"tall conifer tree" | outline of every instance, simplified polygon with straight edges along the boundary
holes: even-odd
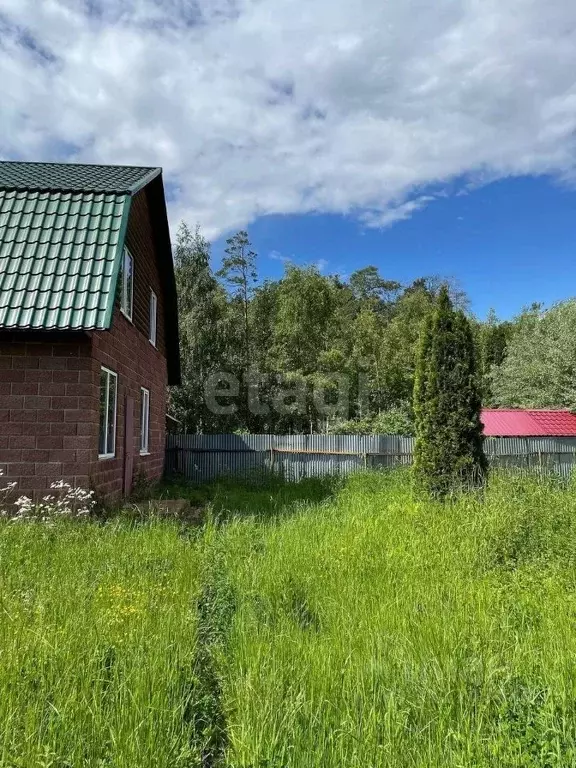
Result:
[[[480,419],[481,401],[474,342],[471,327],[462,311],[453,309],[447,288],[443,287],[439,294],[435,309],[426,320],[420,340],[414,388],[414,408],[416,435],[414,471],[418,485],[433,496],[443,497],[453,490],[482,482],[488,469],[483,447],[482,427]]]

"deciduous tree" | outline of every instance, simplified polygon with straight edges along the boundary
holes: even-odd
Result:
[[[506,356],[500,365],[492,368],[491,379],[493,397],[496,404],[503,406],[529,408],[567,408],[576,410],[576,299],[560,303],[545,312],[539,304],[527,310],[517,320],[507,345]]]

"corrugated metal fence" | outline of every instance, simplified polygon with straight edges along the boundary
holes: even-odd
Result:
[[[359,436],[355,435],[244,435],[226,434],[204,435],[191,434],[187,435],[167,435],[167,472],[179,472],[195,482],[207,481],[223,475],[247,477],[263,471],[278,472],[288,479],[296,481],[308,477],[342,473],[346,474],[366,468],[387,467],[411,464],[414,439],[392,435]],[[488,438],[485,442],[485,450],[492,466],[514,468],[542,473],[556,473],[568,478],[576,461],[576,438]]]

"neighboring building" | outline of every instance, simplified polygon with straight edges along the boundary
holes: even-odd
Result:
[[[484,435],[488,437],[576,437],[576,415],[567,410],[511,409],[483,409],[481,419],[484,426]]]
[[[164,468],[167,384],[178,384],[180,379],[176,290],[161,168],[4,162],[0,164],[0,466],[9,480],[18,480],[18,492],[41,496],[53,481],[61,478],[77,486],[92,487],[102,499],[111,499],[129,493],[135,473],[153,480],[161,477]]]

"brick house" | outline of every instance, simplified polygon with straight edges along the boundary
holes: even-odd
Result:
[[[77,486],[93,488],[100,498],[108,500],[130,492],[134,477],[160,478],[164,465],[167,385],[179,384],[180,372],[176,290],[161,169],[63,164],[0,162],[0,466],[9,480],[18,480],[18,492],[41,496],[54,480],[61,478]]]

